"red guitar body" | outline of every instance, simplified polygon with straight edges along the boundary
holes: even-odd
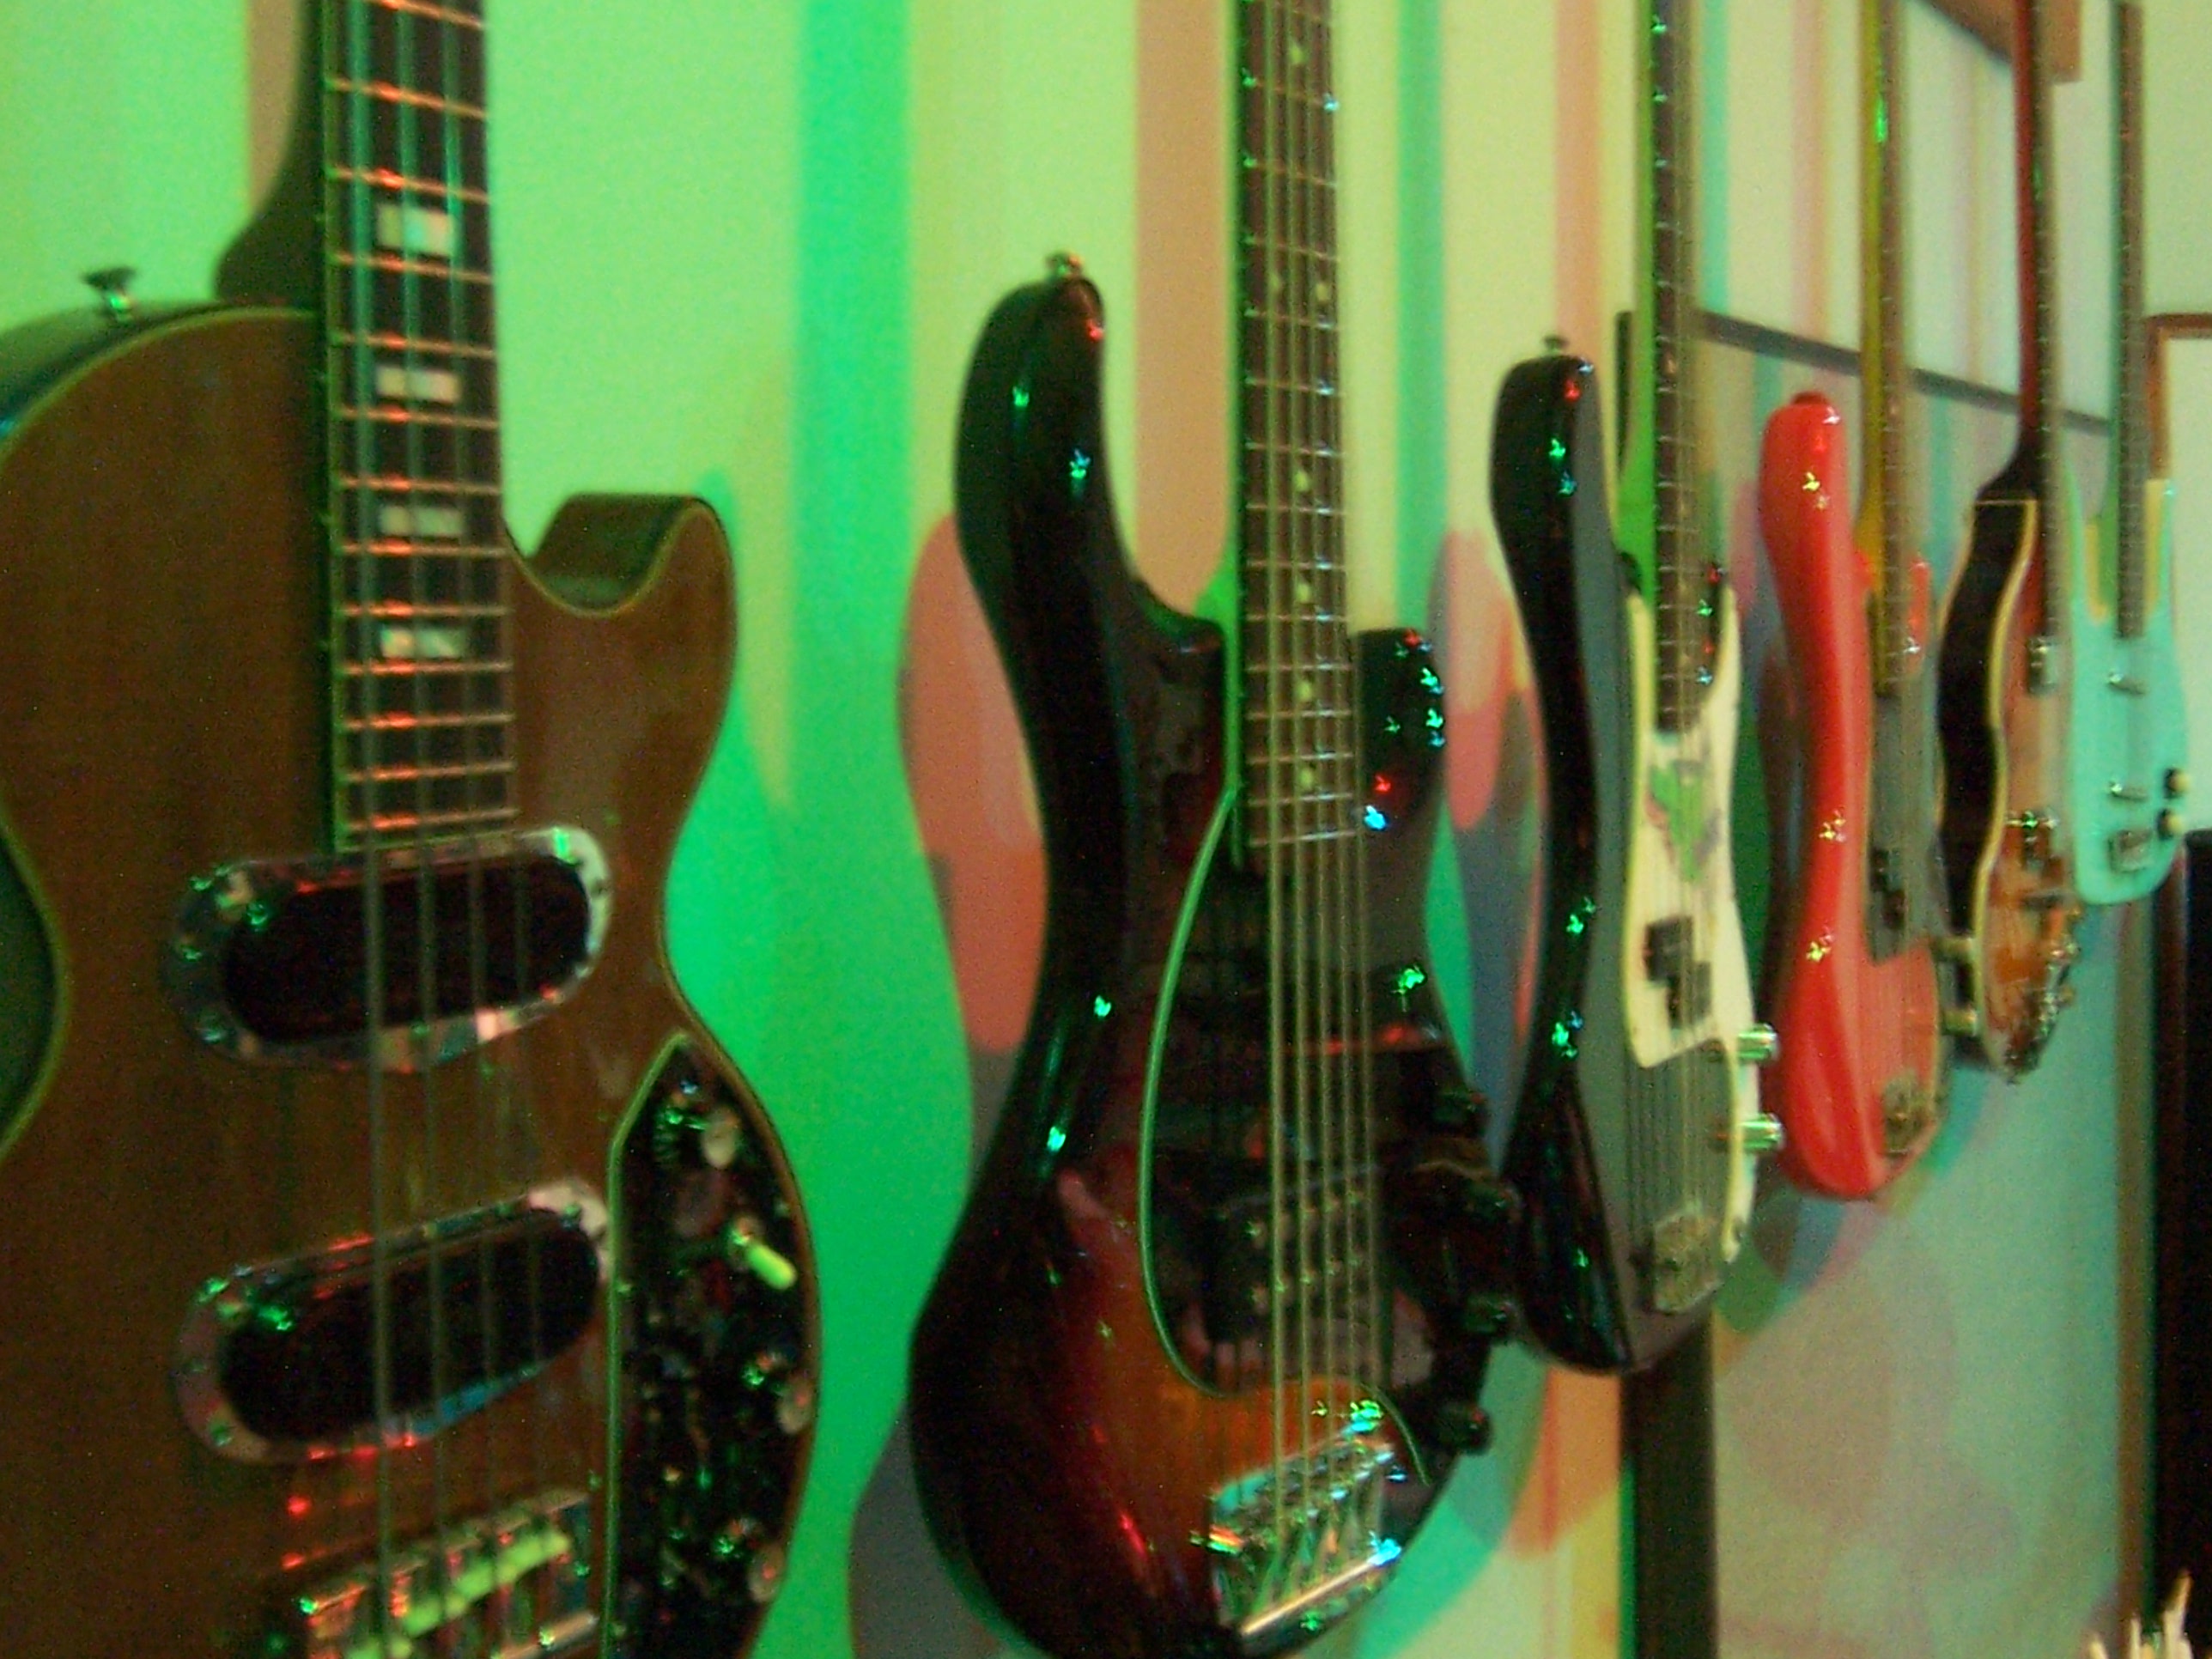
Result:
[[[1876,712],[1869,612],[1877,589],[1851,532],[1842,422],[1826,399],[1808,392],[1776,412],[1765,430],[1759,510],[1796,683],[1802,725],[1802,789],[1794,891],[1781,920],[1769,1018],[1782,1038],[1769,1096],[1786,1129],[1780,1164],[1793,1182],[1833,1198],[1863,1198],[1881,1188],[1927,1141],[1936,1122],[1942,1035],[1936,964],[1924,936],[1882,956],[1869,933],[1869,907],[1882,901],[1873,870]],[[1924,562],[1912,566],[1916,611],[1925,617],[1929,577]]]

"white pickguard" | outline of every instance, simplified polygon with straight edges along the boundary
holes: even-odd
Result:
[[[1638,1066],[1650,1068],[1708,1043],[1719,1042],[1728,1054],[1733,1084],[1728,1123],[1712,1126],[1729,1141],[1727,1223],[1721,1234],[1723,1260],[1732,1259],[1749,1220],[1756,1160],[1745,1146],[1745,1127],[1759,1113],[1757,1066],[1741,1057],[1741,1037],[1754,1023],[1752,987],[1734,879],[1730,805],[1741,694],[1741,641],[1733,594],[1724,586],[1720,590],[1719,642],[1713,683],[1707,690],[1696,726],[1679,735],[1657,730],[1655,624],[1651,610],[1639,593],[1625,600],[1635,718],[1632,785],[1637,802],[1630,845],[1621,967],[1631,1050]],[[1710,969],[1710,1000],[1702,1020],[1677,1026],[1669,1016],[1666,986],[1648,973],[1644,954],[1649,927],[1677,916],[1690,920],[1692,957]],[[1679,855],[1666,807],[1655,793],[1654,778],[1698,797],[1696,810],[1680,814],[1690,828]]]

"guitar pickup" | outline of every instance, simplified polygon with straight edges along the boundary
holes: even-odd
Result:
[[[388,1237],[380,1252],[369,1239],[351,1239],[331,1249],[238,1269],[207,1283],[185,1316],[172,1365],[176,1395],[185,1422],[210,1449],[231,1460],[258,1464],[307,1461],[430,1433],[481,1408],[574,1346],[593,1322],[606,1270],[608,1213],[598,1197],[578,1183],[564,1182]],[[388,1421],[377,1423],[377,1303],[380,1271],[386,1312]]]
[[[2139,872],[2148,866],[2154,837],[2151,831],[2137,828],[2130,828],[2115,832],[2108,837],[2107,848],[2111,866],[2117,873],[2129,874]]]
[[[1665,986],[1669,1023],[1678,1028],[1697,1025],[1707,1018],[1711,1002],[1711,970],[1710,965],[1696,959],[1693,953],[1694,933],[1690,917],[1676,915],[1647,926],[1644,955],[1647,977]]]
[[[374,1055],[385,1071],[413,1071],[454,1059],[546,1015],[572,995],[596,962],[611,915],[612,890],[604,852],[587,833],[571,827],[488,836],[429,847],[388,847],[378,853],[374,888],[381,964],[370,962],[370,883],[362,857],[234,863],[194,879],[180,903],[163,968],[166,988],[190,1030],[213,1048],[242,1060],[283,1065],[359,1066],[370,1058],[371,981],[380,1015]]]

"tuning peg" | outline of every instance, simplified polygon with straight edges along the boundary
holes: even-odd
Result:
[[[125,265],[102,268],[86,273],[82,279],[98,295],[100,306],[111,322],[120,324],[131,320],[136,310],[136,301],[130,291],[130,286],[137,274],[135,268]]]

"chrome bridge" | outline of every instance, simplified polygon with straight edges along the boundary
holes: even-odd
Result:
[[[1285,1651],[1338,1621],[1378,1589],[1402,1547],[1380,1528],[1386,1483],[1404,1478],[1394,1442],[1381,1431],[1382,1412],[1373,1401],[1361,1401],[1344,1430],[1323,1445],[1304,1449],[1279,1467],[1263,1468],[1215,1491],[1205,1545],[1213,1553],[1215,1599],[1219,1622],[1234,1632],[1243,1654],[1256,1656]]]
[[[449,1528],[438,1538],[415,1541],[393,1555],[387,1580],[374,1561],[309,1589],[288,1603],[282,1650],[304,1659],[435,1659],[464,1655],[472,1659],[559,1659],[596,1649],[599,1631],[590,1563],[590,1508],[582,1493],[556,1490],[493,1515]],[[388,1617],[379,1620],[380,1583],[386,1583]]]

